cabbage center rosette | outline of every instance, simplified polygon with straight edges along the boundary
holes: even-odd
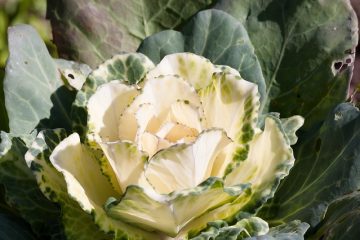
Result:
[[[229,67],[213,65],[208,59],[189,53],[167,55],[158,65],[147,73],[141,85],[128,85],[116,80],[101,85],[87,102],[88,126],[87,141],[91,147],[81,144],[79,136],[75,133],[64,139],[55,149],[50,157],[50,161],[57,170],[63,174],[69,195],[85,210],[102,216],[98,223],[102,226],[101,221],[112,221],[132,225],[146,231],[159,232],[172,237],[185,236],[190,231],[197,231],[205,227],[208,222],[231,217],[241,210],[253,211],[272,196],[280,180],[287,175],[295,160],[290,145],[296,141],[295,131],[303,124],[303,119],[298,116],[280,120],[276,115],[268,115],[263,122],[263,130],[258,127],[258,110],[260,105],[257,85],[244,80],[237,71]],[[101,158],[91,153],[95,150],[104,152]]]

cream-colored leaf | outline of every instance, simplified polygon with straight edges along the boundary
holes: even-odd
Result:
[[[162,139],[148,132],[145,132],[139,136],[138,146],[141,150],[147,152],[150,157],[154,155],[157,152],[163,149],[167,148],[171,146],[171,143],[164,139]]]
[[[177,124],[173,122],[168,122],[161,126],[161,128],[157,131],[156,135],[157,137],[162,138],[164,139],[175,126]]]
[[[122,113],[119,119],[118,130],[118,139],[123,140],[133,141],[134,143],[135,139],[137,130],[138,127],[136,119],[135,114],[134,112],[128,109],[126,109],[123,114]],[[116,127],[115,130],[116,132]]]
[[[153,149],[159,144],[169,146],[167,143],[171,142],[175,143],[181,141],[186,142],[197,137],[199,133],[202,129],[199,108],[192,107],[189,102],[177,101],[171,105],[169,111],[162,111],[160,115],[155,114],[156,111],[153,105],[149,103],[141,105],[135,114],[138,126],[136,141],[142,150],[142,146],[141,142],[145,143],[149,143],[147,152],[151,155],[155,153],[154,151],[160,150],[160,148]],[[146,130],[147,134],[144,134]]]
[[[159,139],[154,135],[150,133],[146,132],[145,132],[139,136],[139,139],[137,143],[139,147],[141,150],[146,152],[151,156],[155,153],[157,152]]]
[[[156,77],[162,75],[178,75],[190,83],[196,89],[200,89],[208,85],[211,81],[212,74],[215,70],[214,65],[207,59],[201,56],[196,55],[192,53],[176,53],[165,56],[159,64],[152,70],[147,74],[148,78]]]
[[[199,133],[196,129],[188,127],[184,125],[178,123],[168,122],[162,126],[156,134],[156,136],[162,139],[164,139],[170,142],[175,143],[181,141],[185,139],[193,139],[197,137]]]
[[[160,193],[168,193],[189,188],[193,188],[205,180],[210,176],[214,161],[218,154],[225,146],[231,142],[224,132],[220,130],[209,130],[200,134],[196,141],[192,144],[179,144],[159,152],[151,158],[145,170],[145,175],[156,191]]]
[[[242,79],[238,76],[230,74],[219,73],[213,75],[213,81],[205,88],[200,90],[199,93],[204,111],[207,127],[208,128],[215,127],[224,129],[230,138],[236,139],[243,126],[244,121],[244,117],[249,117],[253,120],[252,124],[254,124],[254,119],[256,119],[257,111],[259,107],[259,99],[257,85]]]
[[[118,140],[118,135],[117,131],[119,124],[119,119],[121,115],[126,108],[133,100],[139,93],[135,87],[123,84],[118,81],[114,81],[107,83],[100,86],[95,93],[89,100],[87,107],[88,109],[88,124],[90,129],[90,133],[96,135],[94,136],[98,141],[102,140],[109,141],[114,141]],[[121,125],[125,128],[131,129],[134,124],[130,120],[121,122]]]
[[[104,152],[117,178],[123,193],[129,185],[138,185],[144,170],[144,165],[148,158],[147,154],[138,150],[137,146],[130,142],[120,141],[117,142],[99,143]]]
[[[97,206],[102,206],[109,197],[115,197],[119,195],[112,189],[110,184],[104,175],[102,175],[99,164],[95,158],[92,155],[89,149],[81,144],[79,136],[76,132],[67,137],[55,148],[50,157],[51,162],[56,169],[63,174],[69,195],[77,201],[83,209],[89,213]]]
[[[132,105],[137,109],[141,104],[148,103],[153,104],[155,112],[159,115],[163,110],[169,110],[172,104],[178,101],[186,101],[190,103],[196,107],[200,107],[200,101],[198,96],[194,88],[187,82],[182,78],[178,76],[174,75],[167,75],[154,78],[148,78],[145,83],[144,87],[141,94],[137,97]]]
[[[180,123],[181,124],[193,129],[196,129],[198,133],[202,131],[203,130],[202,121],[204,117],[203,114],[203,109],[201,108],[197,108],[193,106],[191,106],[189,102],[186,102],[180,101],[173,104],[172,103],[170,114],[170,118],[172,122]]]
[[[137,131],[137,135],[141,135],[142,134],[146,131],[152,133],[154,133],[160,129],[162,119],[155,115],[155,110],[153,105],[149,104],[142,104],[139,108],[135,114],[137,122],[138,127]]]

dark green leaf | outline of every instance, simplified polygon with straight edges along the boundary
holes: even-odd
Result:
[[[24,134],[29,133],[35,128],[46,128],[63,127],[67,129],[71,128],[70,111],[71,104],[75,97],[75,92],[69,90],[64,86],[54,61],[49,54],[44,43],[38,34],[32,27],[25,25],[19,25],[14,27],[9,28],[9,41],[10,55],[7,63],[4,84],[5,100],[6,108],[9,118],[9,122],[10,132],[16,134]]]
[[[45,239],[64,239],[62,232],[62,225],[60,221],[60,211],[59,207],[46,199],[38,187],[37,183],[34,176],[26,164],[24,158],[27,148],[22,140],[17,137],[12,137],[8,134],[1,132],[0,157],[0,184],[5,185],[6,199],[9,205],[16,208],[24,219],[29,222],[34,231],[39,237],[43,237]],[[46,224],[44,224],[44,219],[46,219]]]
[[[185,52],[185,38],[182,33],[177,31],[171,30],[166,30],[159,33],[153,35],[145,39],[141,44],[137,51],[142,53],[149,57],[156,65],[167,55],[174,53]]]
[[[280,186],[273,199],[260,211],[259,215],[271,221],[272,224],[284,223],[292,220],[299,219],[309,223],[313,228],[322,220],[330,203],[346,194],[357,190],[360,186],[360,113],[358,109],[349,104],[344,103],[339,105],[330,113],[322,126],[312,133],[307,136],[302,136],[295,155],[296,160],[295,165],[286,179]]]
[[[360,222],[360,192],[355,192],[355,193],[347,195],[331,204],[326,214],[324,219],[315,233],[308,237],[309,240],[321,239],[326,240],[354,240],[359,239],[360,234],[360,230],[359,226]]]
[[[15,217],[11,215],[2,213],[0,211],[0,239],[3,240],[36,240],[36,238],[31,231],[30,227],[20,218]]]
[[[247,80],[258,84],[259,92],[263,98],[265,94],[265,83],[260,66],[249,38],[245,29],[239,21],[224,12],[216,10],[207,10],[199,13],[187,24],[183,28],[181,33],[173,31],[164,31],[149,37],[141,45],[138,50],[148,56],[154,63],[158,63],[165,55],[178,52],[192,52],[196,54],[201,55],[209,59],[212,63],[222,65],[227,65],[239,71],[242,77]]]
[[[303,240],[306,232],[309,227],[310,226],[306,223],[301,222],[297,220],[284,224],[280,225],[276,227],[270,228],[269,233],[268,233],[264,236],[259,236],[255,238],[251,238],[246,240],[276,240]]]
[[[281,117],[289,117],[293,115],[301,115],[306,119],[304,129],[308,129],[314,124],[322,121],[331,109],[345,100],[348,85],[354,59],[354,49],[357,43],[357,20],[348,0],[243,0],[239,1],[219,0],[216,7],[231,14],[243,23],[248,32],[260,62],[266,82],[267,90],[264,112],[268,110],[281,113]]]
[[[142,40],[148,36],[165,29],[172,29],[184,23],[187,19],[200,10],[209,6],[215,2],[215,0],[180,1],[176,0],[140,0],[124,1],[108,0],[104,1],[86,0],[48,0],[48,10],[47,14],[51,21],[54,38],[56,44],[62,57],[80,61],[88,64],[94,67],[114,55],[124,51],[131,52],[135,51]]]
[[[207,228],[195,237],[189,239],[194,240],[261,240],[304,240],[304,235],[308,228],[308,224],[299,221],[295,221],[275,227],[269,229],[269,228],[266,222],[259,218],[250,216],[239,220],[235,224],[231,225],[226,222],[221,220],[213,222],[209,222]]]
[[[199,235],[193,238],[189,238],[192,240],[225,240],[229,239],[234,240],[241,240],[250,238],[254,236],[265,234],[269,230],[268,226],[266,222],[259,218],[250,216],[246,218],[241,219],[233,225],[229,225],[227,222],[220,220],[213,222],[209,222],[206,229],[202,231]]]

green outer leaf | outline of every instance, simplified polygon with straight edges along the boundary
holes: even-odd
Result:
[[[65,237],[62,232],[62,225],[60,219],[60,211],[59,207],[46,199],[41,192],[32,173],[25,163],[24,156],[27,148],[22,140],[17,137],[12,137],[8,134],[3,132],[1,133],[0,156],[0,183],[5,186],[6,194],[6,199],[9,205],[16,208],[22,217],[29,222],[32,228],[37,235],[46,239],[64,239]],[[45,226],[43,220],[47,219],[47,223]]]
[[[294,221],[271,228],[267,234],[263,236],[259,236],[254,238],[249,238],[245,240],[300,240],[304,240],[304,236],[309,226],[307,223],[301,222],[297,220],[294,220]]]
[[[93,71],[90,74],[83,85],[81,90],[77,93],[75,101],[72,107],[72,112],[71,114],[74,121],[73,124],[73,129],[79,133],[80,137],[84,137],[84,135],[87,131],[87,102],[99,86],[112,80],[118,80],[130,84],[136,84],[142,81],[148,71],[154,67],[153,63],[145,55],[138,53],[126,54],[116,55],[99,66]]]
[[[358,109],[349,104],[344,103],[336,107],[329,115],[322,126],[311,134],[302,138],[302,142],[298,146],[295,157],[297,161],[286,180],[280,186],[273,199],[260,211],[259,216],[269,220],[271,224],[284,223],[296,219],[308,222],[313,228],[322,220],[327,209],[330,203],[343,195],[356,190],[360,188],[360,152],[359,148],[360,138],[360,113]]]
[[[317,229],[315,233],[311,234],[307,239],[313,240],[317,239],[336,240],[354,240],[358,239],[360,235],[360,231],[359,227],[360,221],[359,214],[360,216],[360,193],[358,190],[357,192],[347,195],[341,198],[334,202],[330,205],[323,221],[319,224],[319,228]]]
[[[227,222],[220,220],[213,222],[208,222],[208,227],[197,236],[189,239],[192,240],[212,240],[210,239],[225,240],[229,239],[232,240],[240,240],[255,236],[262,235],[266,234],[269,230],[268,224],[263,220],[257,217],[250,217],[244,218],[238,221],[233,225],[229,225]]]
[[[357,43],[357,25],[356,16],[352,9],[348,0],[245,0],[239,1],[219,0],[216,8],[226,11],[243,23],[250,37],[261,65],[266,82],[267,90],[263,112],[272,111],[281,113],[283,118],[295,115],[302,115],[306,120],[304,129],[308,129],[316,123],[322,120],[333,107],[345,100],[349,80],[353,67],[344,67],[343,71],[335,70],[333,66],[336,61],[345,63],[348,58],[352,62],[354,58],[353,52]]]
[[[297,220],[275,227],[269,229],[268,225],[265,221],[260,218],[254,217],[244,212],[240,212],[231,223],[224,221],[220,220],[213,222],[208,222],[208,227],[204,230],[198,235],[189,240],[209,240],[214,239],[221,240],[225,240],[229,239],[238,240],[244,239],[249,240],[304,240],[304,235],[309,226],[307,223],[303,223]]]
[[[295,145],[298,139],[298,138],[295,133],[299,128],[303,126],[304,122],[304,120],[302,117],[298,116],[292,116],[292,117],[280,119],[281,121],[281,125],[287,138],[288,138],[290,145]]]
[[[107,235],[99,230],[99,229],[93,221],[92,216],[83,211],[80,207],[77,202],[70,198],[67,192],[66,184],[61,174],[50,164],[49,157],[52,151],[60,141],[66,137],[66,132],[62,129],[57,130],[45,130],[40,132],[33,144],[26,154],[26,159],[28,164],[35,175],[40,188],[47,198],[53,201],[61,204],[62,216],[62,221],[67,239],[72,240],[72,239],[76,240],[89,239],[89,235],[94,239],[99,239],[103,240],[108,239],[114,239],[109,235]]]
[[[6,203],[5,188],[1,183],[0,185],[0,212],[3,213],[12,215],[16,216],[20,216],[19,215],[18,211],[10,206]]]
[[[9,122],[7,113],[5,105],[5,98],[3,88],[3,84],[4,76],[5,72],[4,69],[0,68],[0,131],[4,131],[8,132],[9,130]]]
[[[99,64],[114,55],[123,52],[121,51],[131,52],[135,51],[140,43],[144,38],[162,30],[168,29],[172,29],[184,23],[187,19],[200,10],[210,6],[216,0],[177,1],[179,0],[143,0],[121,1],[109,0],[105,1],[85,0],[48,0],[48,8],[47,15],[51,21],[54,38],[56,44],[62,57],[77,60],[88,64],[93,67]]]
[[[21,219],[8,214],[0,213],[0,220],[1,224],[0,229],[0,235],[2,240],[10,240],[14,239],[19,240],[36,240],[36,238],[31,231],[31,230],[27,224]]]
[[[201,55],[209,59],[212,63],[222,65],[227,65],[239,71],[242,77],[246,80],[257,84],[260,94],[263,100],[265,93],[265,81],[262,75],[261,69],[252,45],[245,29],[239,21],[224,12],[216,10],[207,10],[199,13],[186,24],[181,31],[181,33],[173,31],[164,31],[149,37],[143,41],[138,50],[148,56],[153,62],[157,63],[166,55],[179,52],[192,52],[198,55]]]
[[[5,102],[7,111],[9,118],[10,133],[20,134],[29,133],[35,128],[54,127],[64,127],[69,129],[71,125],[71,121],[69,113],[69,108],[75,95],[64,87],[54,62],[48,52],[44,43],[38,34],[31,26],[23,25],[17,25],[8,29],[10,55],[7,63],[4,84]]]
[[[149,57],[153,62],[157,64],[167,55],[181,52],[185,52],[185,39],[184,35],[180,32],[172,30],[166,30],[150,36],[145,39],[142,42],[137,51],[142,53]]]

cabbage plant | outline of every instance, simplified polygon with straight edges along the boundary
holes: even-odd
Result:
[[[346,97],[354,94],[347,91],[353,67],[357,25],[356,17],[348,1],[331,0],[299,1],[272,0],[262,1],[189,1],[181,4],[174,1],[134,1],[130,2],[54,1],[48,0],[48,13],[60,55],[71,60],[52,58],[36,31],[31,26],[19,25],[9,28],[9,55],[4,82],[5,104],[8,119],[2,118],[0,126],[9,125],[1,134],[0,157],[0,181],[4,190],[0,216],[2,235],[12,239],[300,239],[356,239],[360,234],[357,229],[359,204],[359,110]]]

